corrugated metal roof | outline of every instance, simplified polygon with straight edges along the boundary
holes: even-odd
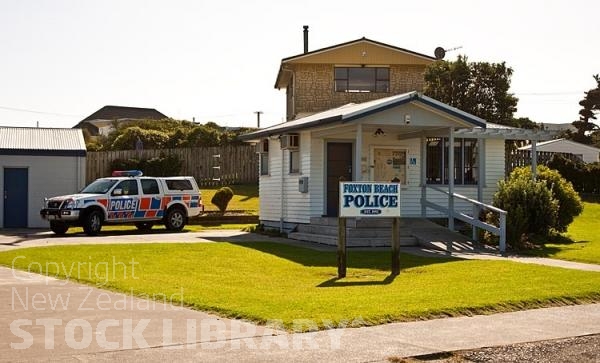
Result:
[[[48,151],[86,151],[85,143],[81,129],[45,128],[2,127],[0,127],[0,150],[25,150]]]

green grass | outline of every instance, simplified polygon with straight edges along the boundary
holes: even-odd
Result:
[[[581,215],[575,218],[574,222],[569,226],[567,231],[562,238],[557,241],[546,243],[542,249],[533,251],[530,253],[540,256],[587,263],[600,264],[600,232],[600,204],[588,202],[584,202],[584,209]]]
[[[348,278],[336,279],[336,254],[279,244],[262,242],[244,244],[222,243],[188,244],[137,244],[60,246],[20,249],[0,253],[0,264],[11,265],[15,256],[26,256],[15,261],[17,268],[35,271],[92,284],[98,283],[106,288],[144,296],[182,294],[184,303],[196,309],[215,312],[228,317],[243,318],[262,323],[272,320],[282,320],[286,327],[291,328],[295,319],[310,319],[323,327],[328,319],[336,326],[343,321],[358,321],[366,325],[425,318],[505,311],[567,303],[600,301],[600,273],[588,272],[504,261],[484,261],[421,257],[401,254],[402,273],[395,278],[389,275],[390,251],[350,251],[348,257]],[[137,263],[134,277],[129,268],[125,274],[120,262],[129,263],[133,258]],[[85,263],[78,277],[75,272],[68,276],[69,266]],[[99,275],[95,274],[96,266],[101,266]],[[38,267],[49,271],[37,271]],[[104,263],[110,268],[107,272]]]
[[[234,195],[228,206],[227,210],[232,211],[243,211],[249,214],[258,214],[259,205],[258,186],[257,184],[246,184],[242,185],[233,185],[229,187],[234,191]],[[207,188],[201,188],[202,200],[205,206],[205,211],[218,211],[217,207],[211,203],[211,199],[220,187]]]

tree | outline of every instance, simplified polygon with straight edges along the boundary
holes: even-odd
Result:
[[[591,133],[598,129],[598,126],[590,120],[596,120],[596,114],[600,109],[600,75],[597,74],[593,76],[597,84],[595,89],[591,89],[585,93],[584,99],[578,103],[583,107],[579,112],[580,117],[579,120],[572,123],[577,129],[577,131],[571,135],[571,139],[578,142],[586,144],[591,144],[594,139],[598,139],[597,134],[596,137],[592,137]]]
[[[135,149],[136,141],[141,140],[145,148],[154,149],[163,149],[169,139],[169,135],[161,131],[149,129],[145,130],[137,126],[133,126],[125,129],[123,133],[116,137],[111,146],[111,150],[130,150]]]
[[[516,107],[518,100],[513,94],[509,93],[511,78],[513,70],[504,63],[468,62],[467,57],[459,55],[457,61],[437,61],[427,67],[424,75],[425,83],[424,93],[431,97],[491,122],[511,126],[515,123],[513,116],[516,111]]]

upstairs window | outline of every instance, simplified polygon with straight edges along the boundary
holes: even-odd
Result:
[[[389,68],[385,67],[335,67],[334,73],[335,91],[338,92],[353,92],[357,93],[380,92],[389,92]]]

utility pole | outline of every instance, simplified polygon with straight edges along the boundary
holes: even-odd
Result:
[[[257,128],[260,128],[260,115],[264,113],[261,111],[256,111],[254,112],[257,116]]]

